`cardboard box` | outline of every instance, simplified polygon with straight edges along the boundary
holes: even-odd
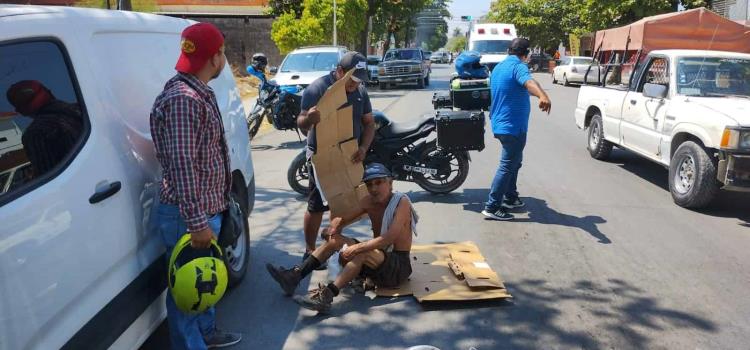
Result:
[[[472,242],[425,245],[413,245],[411,252],[411,264],[413,272],[408,281],[397,288],[388,289],[378,288],[376,292],[378,296],[390,297],[412,295],[420,302],[435,301],[459,301],[505,299],[512,297],[506,289],[499,275],[490,267],[476,245]]]

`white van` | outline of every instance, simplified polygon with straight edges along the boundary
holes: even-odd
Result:
[[[0,194],[0,349],[137,349],[165,317],[166,264],[162,239],[148,230],[150,214],[159,186],[160,171],[150,134],[149,115],[154,100],[168,79],[175,74],[174,67],[180,51],[180,33],[191,21],[137,13],[58,7],[0,5],[0,114],[5,120],[12,119],[22,132],[29,126],[29,118],[13,114],[14,108],[6,98],[6,91],[18,81],[35,80],[47,87],[58,100],[79,107],[83,126],[75,144],[46,171],[17,171],[29,161],[31,152],[22,147],[4,149],[0,155],[0,172],[9,171],[20,174],[24,181],[10,182]],[[247,216],[252,211],[255,193],[253,168],[243,107],[228,64],[220,77],[212,82],[223,117],[230,152],[234,194]],[[249,255],[249,232],[246,224],[245,234],[225,248],[232,283],[237,283],[246,272]],[[44,139],[34,141],[44,145]]]
[[[515,26],[513,24],[493,23],[482,23],[480,24],[473,24],[470,29],[468,35],[467,46],[468,50],[477,51],[482,55],[480,62],[487,65],[490,71],[500,62],[507,58],[509,48],[512,40],[517,37]]]

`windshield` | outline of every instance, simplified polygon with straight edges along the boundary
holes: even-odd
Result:
[[[367,59],[367,64],[370,65],[377,65],[380,61],[380,57],[378,56],[368,56]]]
[[[680,57],[677,63],[677,93],[692,96],[700,96],[721,97],[725,96],[750,97],[750,59],[707,57]]]
[[[471,50],[477,51],[481,53],[492,54],[507,54],[508,49],[511,43],[511,40],[479,40],[474,42],[473,40]]]
[[[398,60],[422,60],[420,55],[419,50],[398,50],[396,51],[391,51],[387,52],[386,57],[385,55],[384,61]]]
[[[335,69],[338,62],[338,52],[310,52],[308,53],[303,53],[291,54],[286,57],[280,70],[280,72],[301,72],[324,71],[330,71]]]

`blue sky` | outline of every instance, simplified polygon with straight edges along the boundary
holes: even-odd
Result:
[[[469,15],[477,18],[480,16],[485,15],[488,11],[490,6],[491,0],[453,0],[449,6],[449,10],[453,16],[453,20],[448,20],[449,28],[449,33],[452,33],[454,27],[460,27],[464,33],[468,27],[468,23],[459,21],[461,16]]]

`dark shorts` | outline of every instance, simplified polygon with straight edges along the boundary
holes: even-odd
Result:
[[[380,287],[389,288],[397,287],[402,283],[408,279],[412,272],[410,261],[410,251],[392,251],[390,252],[384,252],[385,258],[382,264],[375,269],[372,269],[365,265],[362,269],[361,275],[371,278],[376,285]]]
[[[308,206],[307,211],[313,213],[320,213],[328,211],[329,207],[326,205],[324,205],[320,192],[316,185],[315,176],[314,172],[312,167],[308,165],[309,181],[309,185],[310,193],[308,199]]]

